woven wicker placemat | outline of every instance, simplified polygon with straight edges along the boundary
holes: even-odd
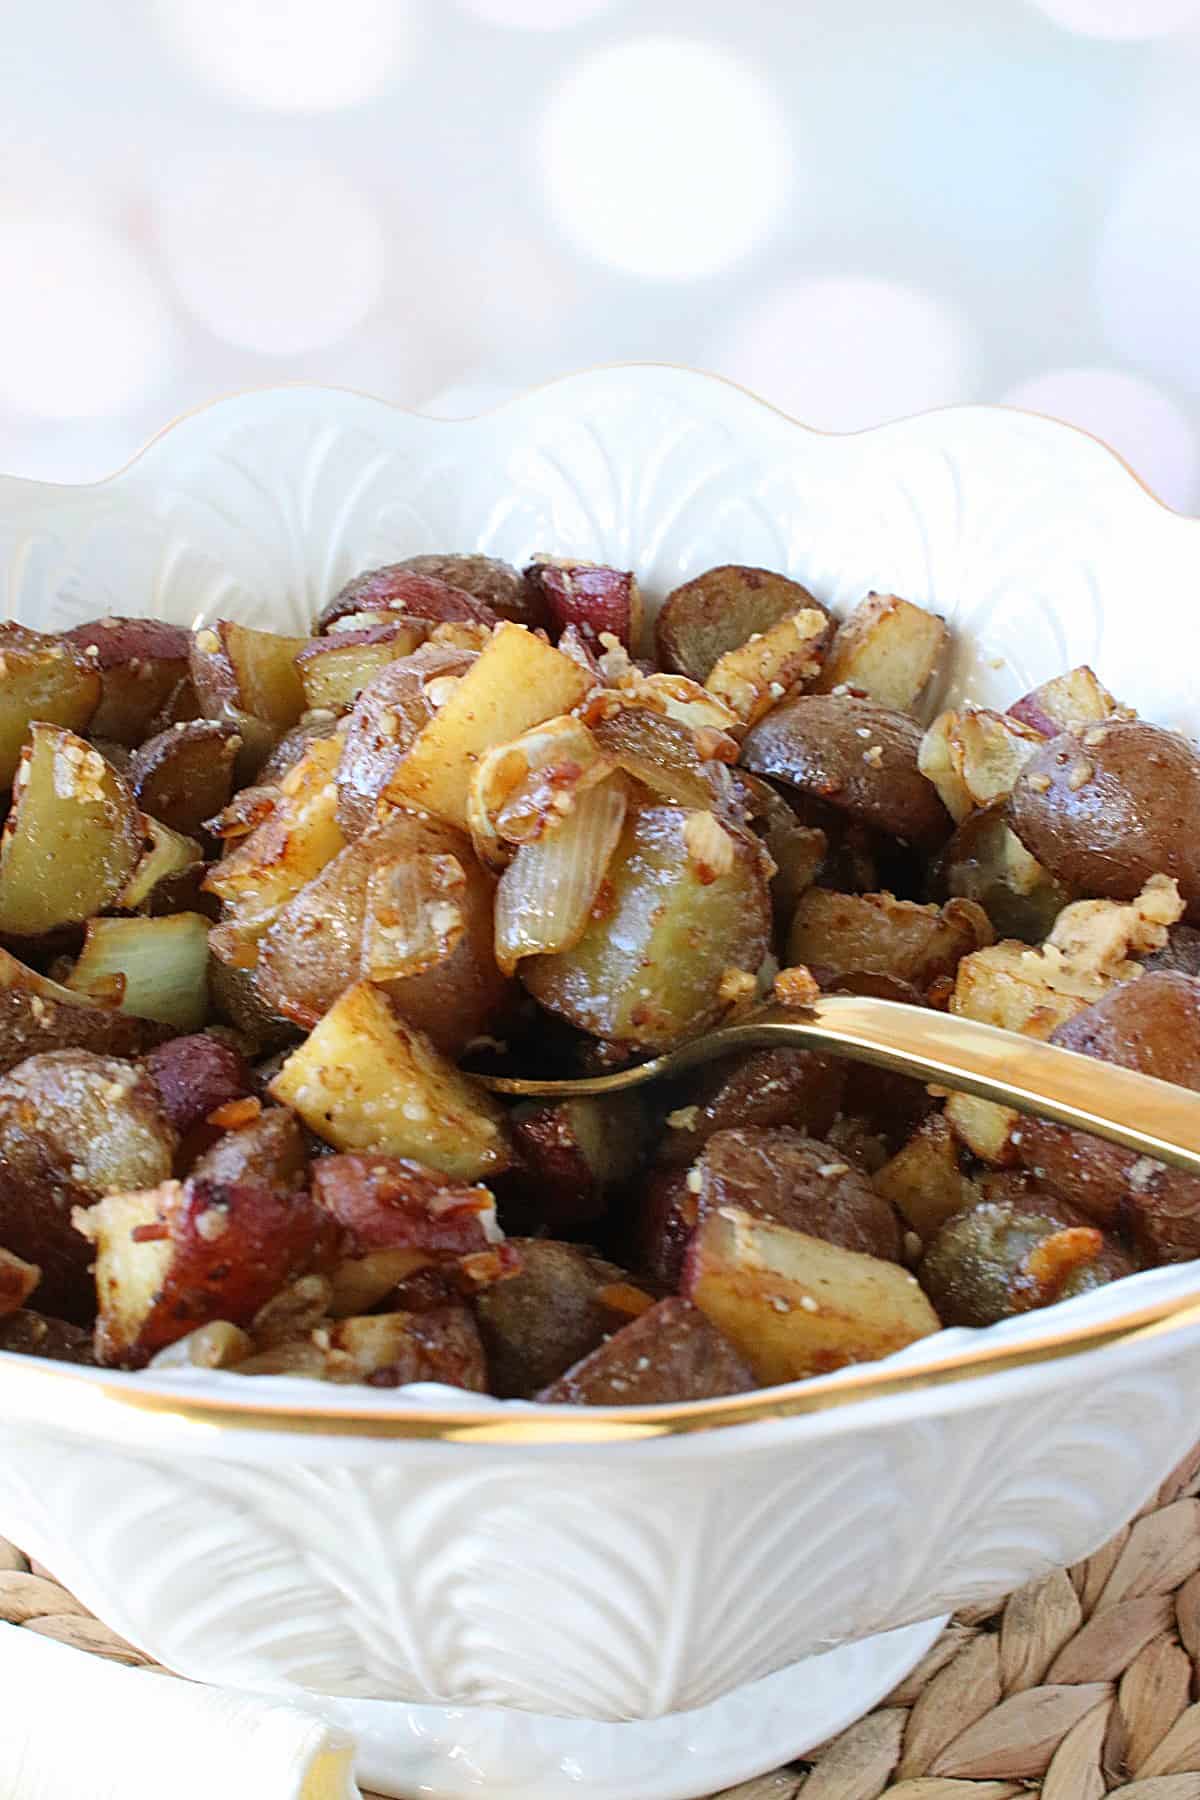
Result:
[[[791,1766],[724,1792],[723,1800],[1004,1800],[1034,1794],[1045,1800],[1098,1800],[1110,1793],[1128,1800],[1200,1800],[1200,1497],[1199,1445],[1136,1518],[1086,1562],[1050,1574],[996,1604],[959,1613],[916,1670],[866,1718]],[[132,1667],[158,1667],[100,1623],[44,1569],[0,1538],[0,1621]]]

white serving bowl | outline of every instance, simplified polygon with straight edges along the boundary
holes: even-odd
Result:
[[[884,1365],[731,1402],[637,1413],[519,1407],[428,1388],[393,1394],[200,1373],[115,1375],[0,1354],[0,1531],[27,1547],[114,1627],[180,1673],[298,1699],[360,1732],[363,1778],[393,1793],[660,1800],[708,1792],[800,1752],[875,1702],[925,1650],[944,1615],[1090,1552],[1142,1502],[1194,1436],[1200,1324],[1188,1316],[1147,1332],[1145,1308],[1200,1294],[1196,1264],[1150,1273],[984,1333],[942,1333]],[[0,479],[0,575],[8,614],[53,629],[112,610],[191,622],[225,616],[302,631],[323,600],[356,570],[424,550],[481,549],[518,561],[545,547],[637,568],[651,601],[710,564],[739,560],[785,570],[839,607],[878,587],[936,607],[957,630],[949,693],[992,703],[1085,659],[1147,717],[1196,731],[1200,715],[1190,658],[1178,652],[1200,576],[1200,528],[1157,504],[1103,446],[1064,426],[999,408],[949,410],[847,438],[814,434],[726,383],[676,369],[634,365],[578,374],[471,421],[432,421],[344,392],[290,387],[230,399],[181,421],[111,481],[79,489]],[[980,1361],[1017,1342],[1028,1348],[1022,1365],[980,1375]],[[928,1370],[966,1348],[960,1379],[932,1382]]]

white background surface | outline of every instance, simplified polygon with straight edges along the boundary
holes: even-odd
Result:
[[[597,361],[644,357],[709,366],[744,381],[817,426],[846,430],[950,401],[1011,399],[1068,417],[1110,438],[1167,500],[1188,510],[1200,501],[1200,243],[1188,216],[1200,169],[1200,0],[740,0],[269,0],[0,0],[0,469],[59,480],[103,475],[172,415],[228,389],[293,378],[343,384],[416,406],[448,387],[518,386]]]

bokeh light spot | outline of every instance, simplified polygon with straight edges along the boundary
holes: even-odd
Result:
[[[887,420],[970,398],[975,354],[966,321],[944,299],[889,281],[847,276],[828,276],[782,286],[748,309],[715,348],[714,367],[814,427],[840,431],[863,429]]]
[[[1085,429],[1117,451],[1156,494],[1177,508],[1188,508],[1194,500],[1200,456],[1195,428],[1183,410],[1161,389],[1133,374],[1100,367],[1073,367],[1047,371],[1019,384],[1003,396],[1004,402],[1064,420]]]
[[[521,29],[550,30],[572,27],[587,21],[610,8],[614,0],[458,0],[469,13],[490,24]]]
[[[1094,275],[1098,310],[1107,341],[1121,356],[1200,392],[1200,243],[1190,228],[1184,199],[1200,185],[1200,132],[1194,120],[1166,116],[1125,166],[1101,233]]]
[[[355,104],[385,89],[408,56],[413,36],[413,16],[406,0],[269,0],[152,0],[153,12],[169,45],[196,76],[220,91],[257,107],[279,110],[330,110]]]
[[[1033,0],[1039,9],[1054,22],[1066,29],[1083,35],[1116,40],[1144,40],[1191,28],[1200,20],[1200,0]]]
[[[29,214],[0,212],[0,371],[0,407],[54,419],[100,417],[134,408],[166,371],[173,338],[169,307],[135,251],[82,213]]]
[[[537,130],[536,152],[550,208],[561,231],[579,250],[607,264],[652,279],[683,280],[724,270],[757,246],[780,221],[789,186],[791,157],[786,123],[769,88],[751,71],[713,46],[693,41],[653,38],[619,45],[581,60],[551,96]]]
[[[211,331],[231,344],[269,354],[290,355],[331,343],[346,335],[368,314],[382,290],[385,262],[383,231],[371,206],[338,172],[316,161],[229,151],[180,157],[164,171],[159,212],[159,234],[166,267],[184,305]]]

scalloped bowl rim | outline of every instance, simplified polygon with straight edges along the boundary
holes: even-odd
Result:
[[[229,1371],[113,1371],[66,1364],[0,1350],[0,1400],[15,1400],[17,1414],[46,1419],[87,1436],[132,1435],[161,1423],[206,1434],[230,1426],[251,1432],[285,1431],[348,1438],[490,1442],[526,1441],[530,1449],[602,1447],[670,1437],[680,1449],[689,1436],[723,1424],[737,1435],[773,1424],[811,1436],[872,1423],[882,1407],[889,1416],[924,1417],[972,1404],[974,1395],[1026,1392],[1053,1383],[1055,1361],[1094,1365],[1115,1354],[1152,1358],[1156,1341],[1165,1333],[1200,1340],[1200,1313],[1179,1303],[1200,1297],[1199,1260],[1132,1274],[1095,1293],[979,1330],[947,1329],[878,1362],[757,1390],[742,1401],[736,1426],[720,1416],[732,1403],[720,1399],[644,1406],[578,1408],[492,1398],[431,1385],[402,1389],[404,1404],[383,1393],[284,1377],[245,1378]],[[845,433],[812,426],[729,377],[676,364],[637,360],[593,365],[507,395],[469,415],[438,416],[351,388],[302,382],[262,384],[229,391],[176,415],[117,468],[91,482],[61,483],[0,474],[0,487],[61,494],[97,493],[150,466],[168,441],[183,438],[218,414],[268,398],[336,396],[446,432],[500,418],[597,376],[665,376],[700,387],[720,387],[804,436],[836,441],[884,438],[935,422],[976,421],[1001,415],[1036,421],[1063,442],[1096,449],[1150,509],[1183,525],[1199,524],[1161,499],[1113,447],[1085,428],[1028,409],[996,404],[967,404],[930,409]],[[990,1352],[1027,1339],[1030,1354],[1021,1365],[983,1372]],[[977,1379],[929,1380],[928,1369],[947,1354]],[[1095,1325],[1128,1321],[1130,1336],[1095,1348]],[[787,1403],[818,1388],[830,1391],[818,1410],[789,1412]],[[883,1372],[896,1377],[888,1391],[871,1396],[872,1376]],[[269,1383],[273,1398],[246,1392]],[[1048,1318],[1063,1322],[1051,1331],[1040,1326]],[[1173,1309],[1179,1317],[1154,1321]]]

